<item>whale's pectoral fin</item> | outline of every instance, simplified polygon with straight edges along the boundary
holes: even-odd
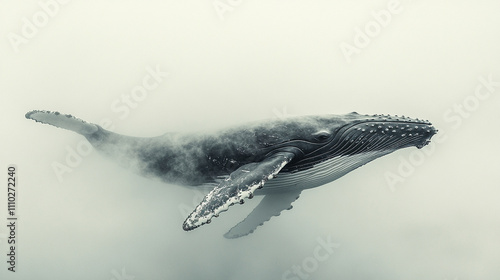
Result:
[[[270,220],[272,216],[279,216],[282,210],[288,210],[292,208],[291,203],[297,199],[300,195],[301,190],[294,190],[283,193],[267,194],[257,206],[246,218],[231,229],[224,235],[227,238],[236,238],[244,236],[254,232],[254,230],[265,222]]]
[[[259,162],[250,163],[242,166],[230,174],[228,178],[223,181],[208,194],[204,198],[200,204],[196,208],[188,217],[183,224],[183,229],[187,231],[194,229],[204,224],[209,223],[214,216],[218,216],[221,212],[226,211],[232,205],[236,203],[243,203],[245,198],[252,198],[255,190],[263,186],[266,181],[273,178],[283,167],[293,159],[294,154],[286,152],[279,152]]]

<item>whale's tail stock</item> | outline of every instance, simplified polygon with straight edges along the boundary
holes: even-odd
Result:
[[[41,110],[34,110],[26,113],[25,118],[34,120],[34,121],[52,125],[61,128],[73,131],[83,135],[87,135],[95,133],[99,130],[97,125],[90,123],[86,122],[71,115],[66,114],[62,114],[58,112],[54,112]]]

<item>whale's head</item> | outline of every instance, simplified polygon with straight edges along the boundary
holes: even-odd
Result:
[[[360,166],[376,158],[400,149],[410,147],[422,148],[429,143],[431,138],[437,131],[429,121],[400,116],[380,115],[363,115],[353,112],[345,115],[337,115],[317,116],[289,121],[275,137],[279,140],[271,145],[271,152],[280,151],[289,151],[295,154],[294,160],[283,170],[293,171],[306,169],[333,158],[346,160],[340,164]]]

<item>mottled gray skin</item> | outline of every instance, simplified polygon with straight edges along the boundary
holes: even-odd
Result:
[[[289,209],[302,190],[326,184],[375,159],[399,149],[414,146],[421,148],[427,144],[436,131],[428,121],[407,118],[376,115],[371,116],[354,113],[342,115],[310,116],[260,122],[210,133],[168,133],[159,137],[145,138],[125,136],[108,131],[97,125],[88,123],[68,115],[45,111],[31,111],[26,114],[26,118],[71,130],[84,135],[95,148],[120,164],[148,177],[156,177],[166,182],[195,187],[208,187],[212,189],[184,222],[183,230],[192,230],[207,223],[236,203],[241,203],[257,194],[266,195],[259,205],[246,219],[231,229],[225,236],[229,238],[234,238],[248,234],[261,224],[285,209]]]
[[[429,122],[402,117],[395,117],[375,115],[370,116],[351,113],[344,115],[310,116],[262,122],[219,131],[215,133],[203,134],[190,133],[182,134],[169,133],[158,137],[148,138],[129,137],[110,132],[101,128],[96,132],[85,136],[95,148],[119,161],[123,165],[134,167],[142,174],[157,177],[167,182],[190,186],[194,186],[217,182],[217,179],[224,178],[241,166],[253,162],[258,162],[276,152],[287,151],[296,154],[294,158],[280,173],[293,172],[306,169],[329,158],[340,155],[351,155],[372,150],[394,150],[412,146],[423,147],[436,132]]]

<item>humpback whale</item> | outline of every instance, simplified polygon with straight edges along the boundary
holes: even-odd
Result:
[[[236,238],[249,234],[273,216],[279,216],[282,210],[290,209],[303,190],[320,186],[335,180],[357,168],[377,158],[407,147],[423,148],[437,131],[429,121],[400,116],[380,115],[364,115],[354,112],[342,115],[305,116],[256,122],[211,132],[197,132],[167,133],[161,136],[145,138],[121,135],[104,129],[99,125],[86,122],[73,116],[55,112],[35,110],[25,114],[26,118],[76,132],[84,136],[96,150],[116,161],[121,165],[147,177],[155,177],[165,182],[191,187],[210,188],[209,192],[183,223],[183,229],[189,231],[208,223],[235,204],[241,204],[257,195],[264,196],[256,208],[241,222],[225,233],[225,238]]]

